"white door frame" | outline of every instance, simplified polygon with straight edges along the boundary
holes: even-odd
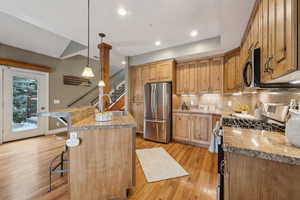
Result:
[[[8,89],[4,82],[6,79],[5,74],[8,73],[8,74],[13,73],[26,73],[30,76],[31,75],[39,77],[45,78],[44,86],[43,87],[45,91],[43,96],[44,100],[45,101],[43,106],[46,108],[42,111],[44,112],[48,112],[49,110],[49,74],[45,72],[41,72],[32,70],[29,70],[12,67],[4,66],[0,66],[0,85],[2,89],[1,90],[0,94],[1,112],[2,114],[0,115],[1,123],[0,121],[1,129],[1,142],[14,140],[19,138],[15,137],[17,138],[4,137],[4,131],[6,131],[7,127],[4,121],[6,117],[5,116],[5,111],[4,107],[5,101],[3,94],[4,96],[4,91]],[[41,124],[43,128],[39,130],[42,133],[39,135],[44,135],[48,132],[49,126],[49,122],[47,118],[41,120]],[[38,106],[38,112],[40,112],[40,106]],[[30,133],[28,136],[30,137]]]

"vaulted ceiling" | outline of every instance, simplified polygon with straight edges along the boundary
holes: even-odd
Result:
[[[92,56],[98,55],[97,45],[100,41],[98,35],[99,31],[107,34],[106,42],[112,44],[113,48],[113,57],[120,62],[122,56],[131,56],[166,48],[209,38],[221,36],[223,49],[233,47],[239,44],[244,29],[250,16],[251,10],[255,0],[190,0],[186,1],[180,0],[113,0],[106,1],[102,0],[91,0],[91,38]],[[87,45],[87,0],[53,0],[49,1],[33,0],[19,1],[21,0],[0,0],[0,24],[1,28],[0,35],[0,43],[7,44],[55,57],[60,57],[72,41],[84,47]],[[117,11],[120,7],[126,9],[128,14],[124,16],[120,16]],[[73,53],[85,55],[87,51],[82,48],[78,48],[78,52]],[[190,32],[197,29],[198,33],[197,37],[191,37]],[[157,40],[161,41],[161,45],[156,47],[155,43]]]

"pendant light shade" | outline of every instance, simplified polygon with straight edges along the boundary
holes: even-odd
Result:
[[[94,74],[92,68],[89,66],[85,66],[82,74],[83,77],[90,78],[94,77]]]
[[[84,68],[82,75],[83,77],[87,78],[91,78],[95,76],[93,72],[92,67],[90,65],[90,0],[88,0],[88,51],[87,60],[87,64]]]
[[[99,87],[105,87],[105,82],[102,80],[100,80],[98,84]]]

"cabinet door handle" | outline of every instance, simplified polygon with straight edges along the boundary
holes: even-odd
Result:
[[[269,57],[268,57],[264,65],[264,72],[268,72],[273,74],[274,73],[274,69],[270,67],[270,61],[275,57],[271,56]]]

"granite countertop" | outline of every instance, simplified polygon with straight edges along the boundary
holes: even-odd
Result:
[[[223,147],[224,151],[243,154],[249,156],[269,160],[288,164],[295,165],[300,165],[300,148],[295,147],[289,144],[286,137],[282,133],[257,130],[236,128],[224,127],[224,143]]]
[[[71,131],[86,130],[90,129],[107,128],[122,128],[126,127],[129,128],[133,128],[137,126],[136,122],[129,112],[126,115],[122,116],[113,116],[113,120],[106,122],[97,122],[95,119],[95,115],[92,115],[77,122],[71,125]]]
[[[193,109],[189,110],[175,109],[173,109],[173,113],[182,113],[197,114],[201,113],[204,114],[208,114],[219,115],[223,115],[224,113],[224,112],[216,110],[217,111],[205,110]]]

